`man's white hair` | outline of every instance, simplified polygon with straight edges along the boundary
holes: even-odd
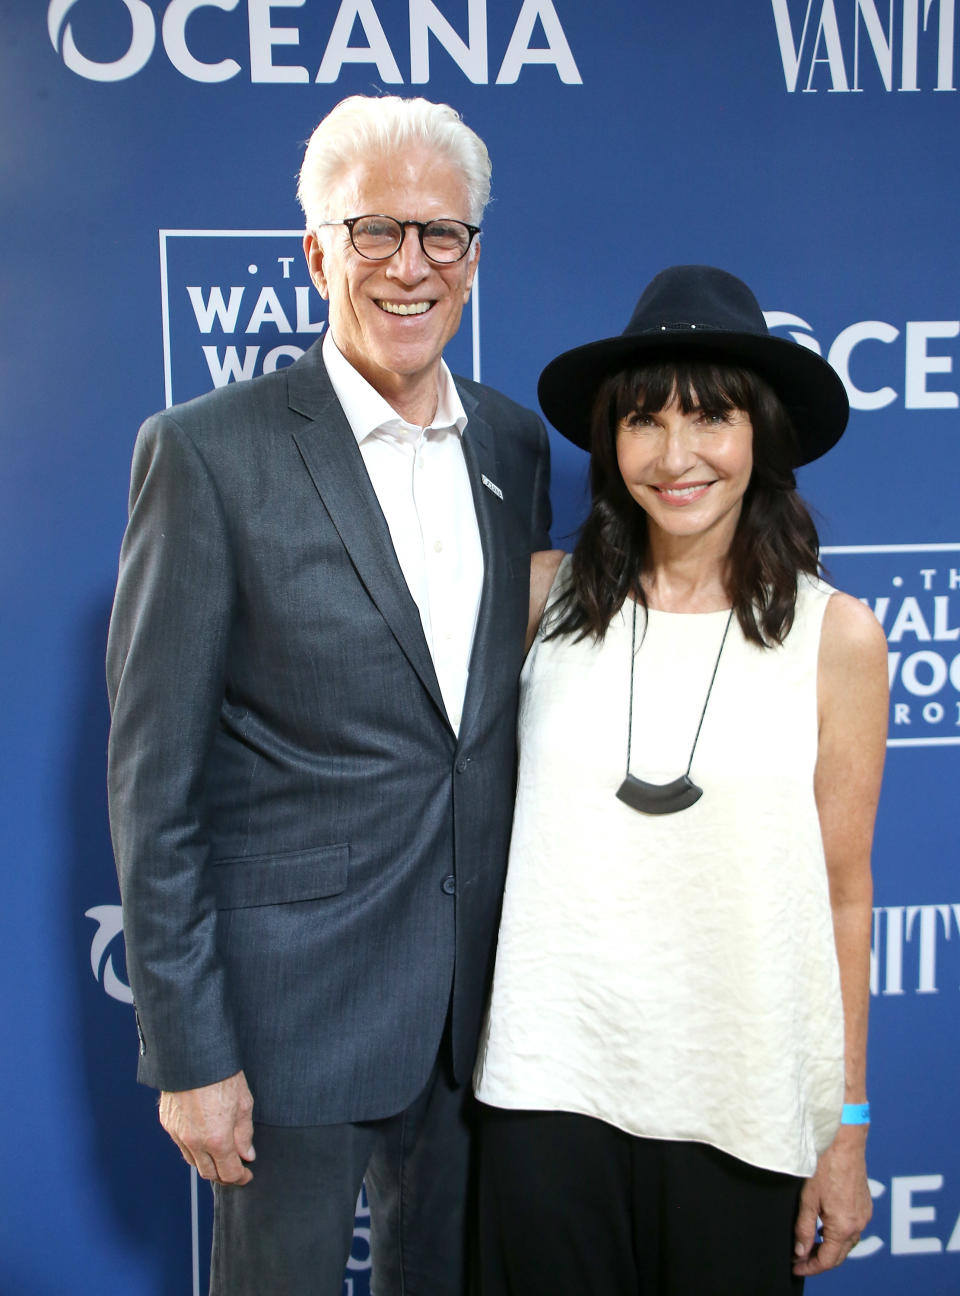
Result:
[[[388,156],[408,146],[425,145],[461,170],[467,191],[470,223],[480,225],[490,194],[491,163],[485,144],[450,105],[433,103],[423,98],[377,97],[353,95],[338,103],[314,130],[308,142],[299,176],[297,196],[305,215],[307,231],[313,231],[324,220],[338,220],[347,213],[330,209],[339,181],[349,167],[364,157]]]

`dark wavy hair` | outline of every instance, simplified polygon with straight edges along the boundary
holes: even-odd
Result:
[[[684,414],[699,409],[710,416],[741,408],[749,415],[753,430],[753,468],[727,559],[726,588],[745,638],[763,647],[782,643],[793,623],[799,574],[818,575],[818,531],[797,492],[793,466],[797,460],[796,438],[789,415],[772,388],[755,372],[726,363],[686,357],[662,358],[607,377],[598,388],[592,411],[590,475],[592,506],[573,553],[571,585],[549,614],[547,637],[565,635],[602,641],[609,623],[630,594],[646,609],[641,577],[649,560],[647,515],[628,492],[617,462],[616,441],[619,422],[630,413],[656,414],[675,396]]]

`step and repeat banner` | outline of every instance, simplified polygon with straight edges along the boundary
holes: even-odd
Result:
[[[889,637],[891,693],[888,762],[875,851],[869,1162],[875,1217],[844,1269],[812,1284],[835,1293],[943,1296],[960,1290],[960,1122],[957,1105],[960,932],[956,805],[960,726],[960,263],[956,241],[960,203],[960,28],[957,0],[597,0],[23,0],[5,4],[2,49],[2,501],[4,790],[2,971],[6,1006],[0,1292],[10,1296],[180,1296],[204,1289],[210,1215],[207,1184],[197,1185],[156,1123],[155,1095],[135,1085],[136,1041],[103,793],[107,715],[102,661],[135,433],[144,417],[164,404],[287,364],[324,331],[326,315],[303,264],[294,186],[304,142],[319,118],[345,94],[382,90],[451,102],[488,143],[495,170],[475,299],[449,352],[451,364],[534,406],[538,371],[559,350],[622,330],[642,285],[666,264],[703,261],[730,269],[754,286],[772,327],[829,357],[852,397],[851,427],[835,453],[802,473],[801,490],[817,510],[830,578],[871,605]],[[569,547],[586,503],[584,455],[554,437],[555,543]],[[368,1213],[362,1197],[343,1296],[369,1291]]]

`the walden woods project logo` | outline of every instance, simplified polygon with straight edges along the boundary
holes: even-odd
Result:
[[[297,359],[321,335],[326,323],[326,305],[311,283],[302,249],[303,231],[160,230],[161,298],[164,338],[165,399],[169,405],[231,382],[269,373]]]

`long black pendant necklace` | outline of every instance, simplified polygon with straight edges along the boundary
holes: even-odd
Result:
[[[726,639],[733,616],[733,608],[728,616],[698,724],[685,773],[666,784],[655,784],[637,778],[630,773],[636,643],[637,604],[635,599],[633,605],[628,734],[625,778],[616,792],[618,799],[639,812],[657,815],[675,813],[690,807],[702,796],[702,789],[689,777],[695,752]]]

